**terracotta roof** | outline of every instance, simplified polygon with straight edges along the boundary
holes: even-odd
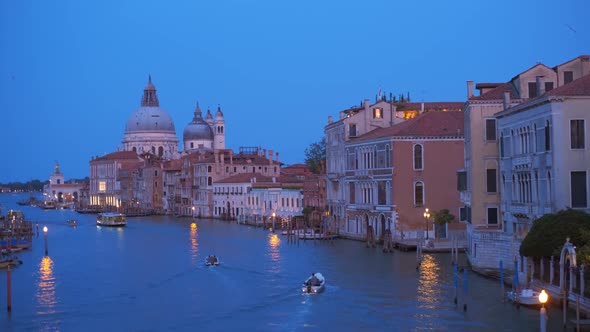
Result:
[[[450,111],[448,112],[426,112],[418,116],[391,127],[376,129],[360,137],[354,140],[359,141],[385,137],[452,137],[463,136],[464,120],[464,113],[461,111]]]
[[[494,88],[499,86],[500,85],[504,84],[502,83],[477,83],[475,87],[477,89]]]
[[[479,96],[473,96],[468,100],[503,100],[504,96],[504,92],[510,92],[511,99],[518,99],[520,98],[516,90],[511,82],[507,82],[499,85],[493,89]]]
[[[546,93],[546,95],[553,96],[590,96],[590,74],[584,76],[569,83],[551,90]]]
[[[451,110],[455,110],[462,109],[464,102],[410,102],[401,103],[403,109],[421,110],[422,104],[424,104],[424,110],[430,110],[435,109],[440,110],[444,109]]]
[[[167,171],[173,171],[177,170],[177,171],[181,170],[182,166],[182,161],[179,159],[174,159],[176,160],[171,160],[164,162],[164,170]]]
[[[116,160],[131,159],[135,159],[139,160],[139,156],[135,152],[131,151],[117,151],[119,152],[114,152],[103,156],[95,158],[94,160]]]

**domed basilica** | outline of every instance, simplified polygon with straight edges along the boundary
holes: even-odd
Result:
[[[167,112],[160,107],[155,87],[152,82],[150,76],[144,91],[140,106],[129,118],[126,124],[124,137],[122,141],[124,151],[133,151],[139,154],[149,152],[166,160],[179,158],[180,154],[178,148],[178,141],[173,120]],[[202,149],[216,150],[225,148],[225,134],[223,114],[219,106],[214,119],[209,109],[204,120],[198,102],[193,119],[184,129],[183,134],[184,152],[188,153]]]

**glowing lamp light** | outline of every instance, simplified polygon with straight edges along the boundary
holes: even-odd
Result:
[[[546,303],[548,299],[548,295],[544,289],[543,289],[539,295],[538,298],[540,303],[543,305]]]
[[[47,233],[48,231],[47,225],[46,227],[45,225],[43,229],[44,233]]]
[[[196,229],[197,228],[197,224],[193,222],[192,224],[191,222],[191,229]]]
[[[272,215],[273,219],[276,215],[275,212],[273,212]]]

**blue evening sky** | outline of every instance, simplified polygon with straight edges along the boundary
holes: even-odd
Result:
[[[373,101],[379,89],[396,94],[409,92],[414,101],[465,101],[467,80],[482,82],[505,81],[539,61],[553,66],[590,51],[590,5],[587,0],[455,1],[262,1],[45,1],[5,0],[0,2],[0,86],[1,142],[0,183],[13,181],[46,180],[53,169],[54,160],[58,160],[67,179],[88,176],[90,157],[115,151],[121,145],[126,119],[137,109],[149,73],[158,91],[160,105],[172,116],[180,141],[185,125],[191,121],[196,102],[203,108],[222,106],[226,122],[226,146],[237,150],[241,146],[260,146],[280,152],[280,160],[289,164],[303,162],[305,147],[321,139],[328,117],[367,98]]]

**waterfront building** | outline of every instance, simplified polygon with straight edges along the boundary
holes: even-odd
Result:
[[[341,231],[347,221],[346,217],[347,201],[347,193],[345,179],[345,172],[347,169],[347,152],[344,147],[349,140],[367,133],[377,128],[387,127],[404,121],[404,113],[395,113],[395,106],[393,101],[380,101],[371,105],[367,98],[361,107],[355,107],[344,110],[339,113],[339,120],[333,121],[331,116],[328,117],[328,123],[324,129],[326,149],[326,203],[328,212],[336,221],[341,227]]]
[[[572,146],[585,146],[583,135],[587,117],[582,110],[586,104],[585,76],[590,73],[590,57],[581,56],[552,68],[539,63],[514,77],[506,83],[490,83],[478,84],[480,96],[473,96],[473,82],[468,81],[468,100],[465,106],[465,169],[458,171],[458,187],[464,207],[462,217],[467,223],[468,242],[467,255],[474,267],[497,267],[500,260],[511,261],[518,256],[520,243],[536,218],[569,206],[574,202],[582,209],[587,191],[587,154],[584,148],[572,148]],[[572,177],[581,185],[572,185]]]
[[[340,228],[341,234],[356,238],[364,238],[367,234],[367,227],[372,226],[376,239],[381,239],[387,230],[395,232],[396,236],[406,239],[426,237],[435,238],[446,238],[453,232],[462,232],[465,227],[458,222],[435,227],[432,219],[425,220],[423,216],[426,206],[433,212],[448,208],[451,214],[458,215],[460,206],[458,194],[449,196],[449,188],[454,188],[456,184],[453,176],[457,168],[463,166],[463,113],[458,111],[426,112],[402,123],[386,128],[377,129],[346,143],[346,156],[345,189],[347,193],[346,206],[346,221]]]
[[[164,209],[165,195],[164,197],[163,172],[163,159],[150,153],[142,154],[143,163],[133,172],[133,197],[130,199],[132,206],[134,202],[143,213],[154,214],[162,214]]]
[[[120,173],[122,170],[127,171],[131,171],[138,168],[142,163],[142,159],[135,151],[118,151],[101,157],[97,156],[92,158],[90,162],[90,187],[89,192],[90,200],[89,204],[92,206],[97,206],[107,210],[114,210],[122,206]],[[123,191],[128,190],[134,186],[127,183],[123,187]],[[132,182],[132,175],[126,175],[127,180]]]
[[[141,100],[141,105],[135,112],[131,114],[126,123],[124,137],[122,141],[124,151],[132,151],[138,154],[150,152],[153,154],[165,159],[171,159],[177,156],[178,150],[178,139],[176,135],[174,123],[169,114],[160,106],[155,87],[152,82],[150,75]]]
[[[49,183],[45,185],[43,189],[44,201],[49,203],[61,205],[70,205],[77,204],[81,196],[81,191],[85,184],[83,183],[66,183],[64,175],[60,170],[60,165],[56,162],[54,166],[54,171],[50,176]]]
[[[288,223],[294,216],[303,216],[303,196],[302,192],[304,178],[293,176],[270,177],[264,176],[256,176],[251,179],[250,189],[247,198],[244,221],[257,223],[270,222],[274,212],[276,222],[284,222]]]
[[[164,199],[164,204],[163,208],[165,214],[172,214],[177,215],[180,203],[180,187],[181,163],[181,159],[175,159],[173,160],[164,161],[163,169]]]

